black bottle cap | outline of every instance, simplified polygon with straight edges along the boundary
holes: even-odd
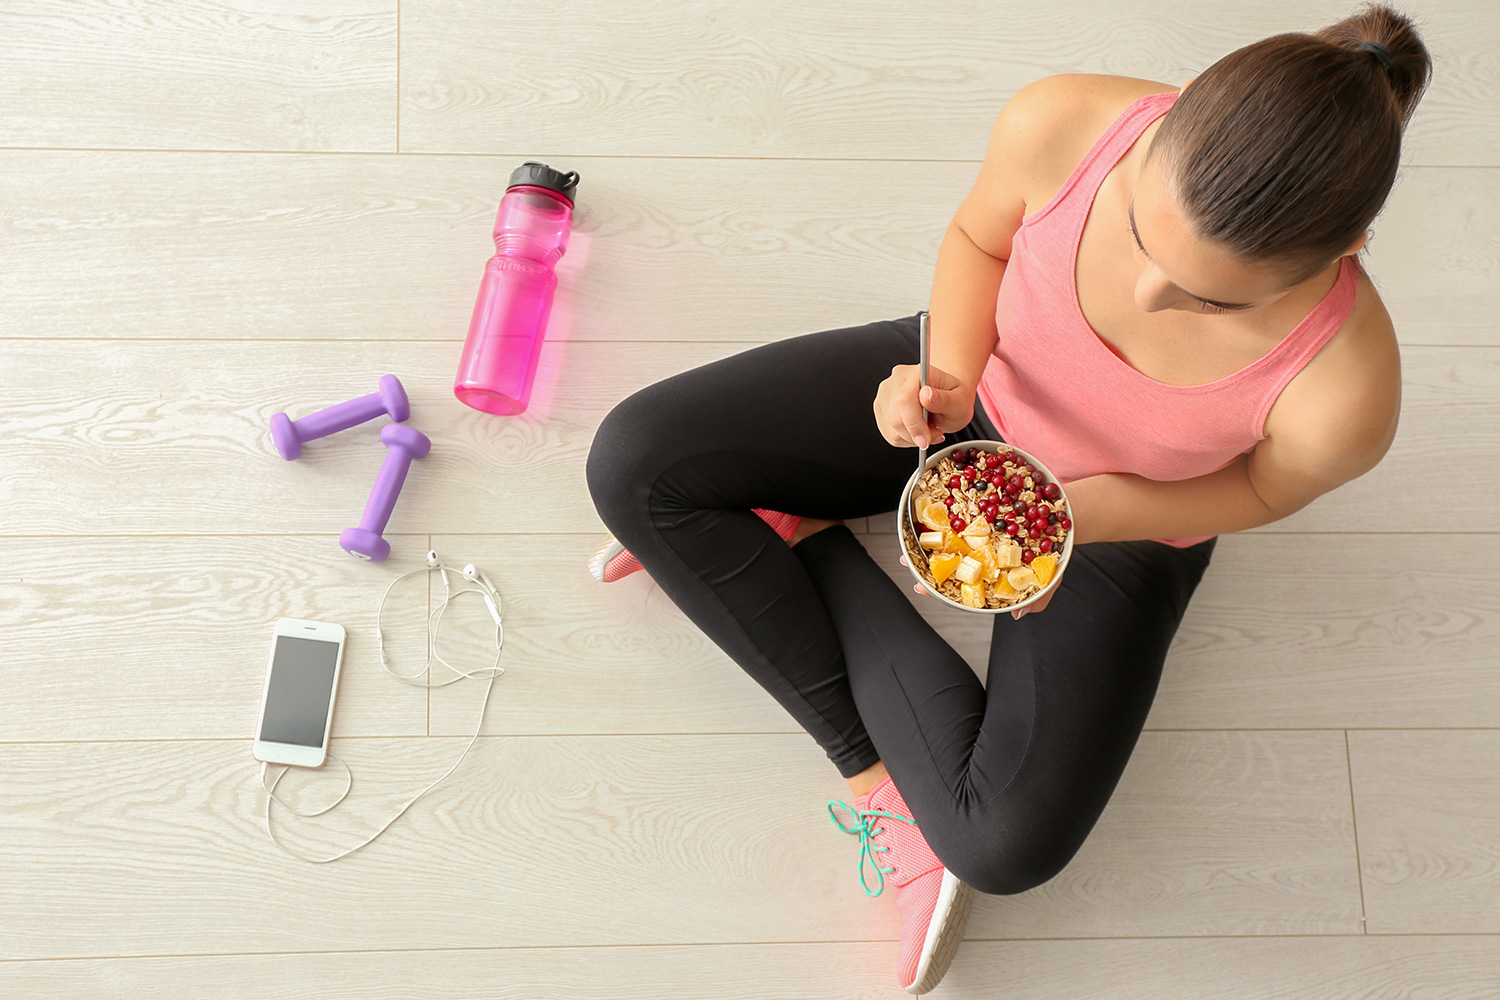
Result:
[[[565,174],[556,170],[545,164],[534,161],[529,161],[512,171],[507,188],[522,185],[538,186],[552,190],[560,194],[572,204],[579,176],[575,170]]]

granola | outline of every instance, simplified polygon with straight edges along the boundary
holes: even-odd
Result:
[[[1023,601],[1043,589],[1054,577],[1063,545],[1072,526],[1061,489],[1023,456],[1007,448],[995,449],[971,447],[952,451],[919,477],[913,491],[921,533],[916,538],[903,516],[900,531],[909,560],[929,589],[973,609],[1001,609]]]

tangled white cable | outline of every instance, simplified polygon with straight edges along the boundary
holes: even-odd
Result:
[[[399,576],[387,587],[377,611],[377,639],[383,670],[406,683],[429,688],[445,686],[467,677],[489,679],[474,735],[460,756],[449,769],[410,800],[370,838],[350,849],[328,858],[314,858],[288,847],[279,841],[271,825],[271,807],[273,799],[297,815],[310,818],[324,814],[342,802],[352,787],[352,773],[346,764],[330,751],[327,756],[338,762],[348,774],[348,781],[342,794],[333,803],[315,812],[302,812],[276,796],[275,789],[290,768],[287,764],[268,787],[265,782],[269,764],[262,762],[261,783],[268,794],[265,816],[266,829],[272,841],[285,852],[311,863],[326,863],[346,857],[374,841],[418,800],[453,772],[478,739],[495,678],[505,671],[499,665],[504,636],[499,592],[485,574],[472,564],[465,565],[460,572],[464,579],[475,586],[450,590],[447,568],[433,550],[427,553],[426,566]],[[445,591],[444,601],[428,615],[428,660],[422,672],[411,675],[400,674],[391,669],[389,658],[384,650],[381,620],[385,603],[396,584],[413,575],[435,571],[442,573]],[[491,666],[477,671],[465,671],[453,666],[437,652],[437,636],[443,614],[453,597],[470,592],[480,594],[496,625],[496,644],[495,661]],[[440,684],[417,680],[430,672],[434,660],[460,675]]]

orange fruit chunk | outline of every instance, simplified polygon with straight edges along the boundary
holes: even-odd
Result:
[[[1049,553],[1035,557],[1030,565],[1038,580],[1044,588],[1051,581],[1055,573],[1058,561],[1058,557],[1054,554]]]
[[[957,553],[939,553],[933,555],[929,561],[933,577],[936,583],[941,584],[951,577],[958,566],[962,557]]]
[[[932,530],[940,530],[949,527],[949,513],[947,507],[940,502],[931,502],[920,508],[919,519],[923,525]]]
[[[962,603],[973,608],[983,608],[985,604],[984,584],[982,580],[971,584],[961,584],[961,595]]]
[[[955,553],[961,556],[971,555],[971,548],[963,537],[951,531],[951,529],[945,528],[945,540],[941,550],[946,553]]]
[[[1019,593],[1009,582],[1007,575],[1001,574],[997,580],[992,584],[992,591],[996,596],[1006,600],[1012,600],[1019,597]]]
[[[981,563],[983,580],[994,581],[1000,574],[1001,570],[994,550],[989,544],[972,546],[972,557]]]

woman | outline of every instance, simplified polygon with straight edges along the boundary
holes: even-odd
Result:
[[[642,566],[682,610],[803,724],[848,781],[856,804],[829,803],[836,824],[861,838],[861,877],[872,896],[891,878],[903,918],[899,983],[915,994],[935,987],[956,950],[973,892],[1016,894],[1045,882],[1068,864],[1107,803],[1143,727],[1172,638],[1221,534],[1274,522],[1375,466],[1392,442],[1400,404],[1399,355],[1389,317],[1355,257],[1397,174],[1401,134],[1431,74],[1427,52],[1407,18],[1377,6],[1312,35],[1282,34],[1230,53],[1184,87],[1094,74],[1052,76],[1025,87],[1001,111],[974,188],[958,209],[940,246],[931,298],[932,370],[928,387],[917,385],[915,316],[787,339],[669,378],[626,399],[602,423],[588,462],[589,487],[612,534],[592,565],[607,580]],[[995,621],[986,689],[840,521],[892,510],[913,467],[913,443],[1004,439],[1034,453],[1060,477],[1072,502],[1076,550],[1049,602]]]

